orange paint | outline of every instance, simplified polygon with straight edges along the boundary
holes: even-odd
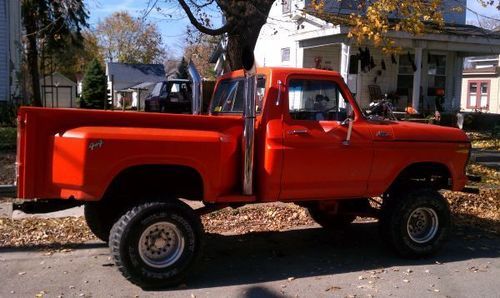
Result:
[[[453,190],[461,190],[467,181],[464,171],[469,143],[465,134],[458,129],[404,122],[368,121],[362,114],[339,74],[331,71],[288,68],[261,68],[258,73],[266,77],[266,89],[262,111],[256,119],[255,196],[247,197],[241,195],[241,139],[243,124],[242,115],[185,115],[22,107],[19,112],[20,131],[18,194],[20,198],[74,198],[78,200],[100,200],[109,185],[119,173],[130,167],[141,165],[181,165],[196,170],[203,179],[204,197],[199,199],[206,202],[221,203],[278,201],[328,200],[342,198],[376,196],[385,192],[401,171],[412,164],[422,162],[434,162],[446,166],[451,174]],[[347,134],[347,127],[336,121],[293,120],[288,111],[288,81],[296,77],[336,82],[354,109],[353,131],[350,145],[343,144]],[[219,81],[244,76],[241,70],[222,76]],[[280,103],[276,104],[278,96],[278,80],[282,82]],[[306,130],[305,135],[295,135],[288,133],[295,130]]]

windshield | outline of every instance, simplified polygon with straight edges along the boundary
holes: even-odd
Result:
[[[160,95],[162,86],[163,86],[163,82],[158,82],[160,83],[156,83],[156,84],[150,95],[150,97],[155,97]]]
[[[245,82],[244,78],[239,78],[235,79],[230,79],[222,81],[219,84],[213,98],[211,108],[211,113],[243,113],[244,105],[244,86]],[[260,76],[257,80],[257,92],[256,112],[260,113],[262,106],[265,93],[265,78]]]

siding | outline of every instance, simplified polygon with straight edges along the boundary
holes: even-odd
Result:
[[[456,8],[459,7],[465,8],[467,4],[467,0],[442,0],[443,16],[446,23],[466,24],[466,9],[458,10],[457,12]],[[336,1],[326,1],[325,10],[334,13],[348,14],[353,13],[357,13],[357,7],[360,1],[352,0],[338,0]],[[310,7],[312,0],[305,0],[305,7]],[[398,16],[393,13],[392,17],[396,18]]]
[[[390,56],[383,56],[381,49],[370,48],[370,54],[373,56],[376,67],[368,72],[361,72],[360,102],[359,105],[365,108],[369,105],[370,101],[368,85],[379,85],[383,94],[392,92],[396,90],[398,69],[398,64],[392,64]],[[306,49],[304,51],[304,67],[309,68],[315,68],[315,57],[321,57],[322,61],[322,67],[327,67],[340,72],[340,63],[341,45],[330,45],[321,47]],[[351,55],[355,55],[358,51],[357,47],[351,47]],[[401,106],[406,106],[406,99],[403,98],[399,101]],[[384,60],[386,66],[386,70],[382,70],[382,60]],[[381,72],[379,76],[379,71]]]
[[[308,49],[304,49],[304,57],[303,68],[315,68],[316,64],[315,60],[318,56],[321,60],[321,68],[325,68],[331,70],[340,71],[340,59],[341,49],[340,45],[329,45],[331,46],[326,46]]]
[[[0,101],[4,101],[8,100],[9,96],[9,59],[9,43],[10,45],[9,36],[9,28],[8,9],[8,5],[7,0],[0,0]]]

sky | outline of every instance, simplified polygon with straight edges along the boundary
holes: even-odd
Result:
[[[158,26],[171,57],[180,57],[185,43],[186,27],[190,22],[178,9],[174,11],[166,5],[164,5],[164,15],[154,9],[149,13],[148,20]],[[89,23],[91,28],[95,28],[100,21],[111,15],[115,12],[122,11],[128,11],[132,16],[140,17],[143,15],[149,1],[147,0],[85,0],[89,14]]]
[[[162,12],[152,10],[148,17],[149,21],[157,24],[163,36],[163,40],[167,46],[170,53],[170,57],[181,57],[183,46],[185,42],[185,37],[186,27],[189,22],[179,7],[173,8],[163,4]],[[145,9],[147,8],[148,0],[85,0],[90,16],[89,22],[91,27],[95,27],[97,23],[113,13],[119,11],[127,11],[134,16],[142,16]],[[475,21],[479,17],[473,12],[477,12],[478,14],[500,19],[500,12],[492,7],[485,8],[481,6],[478,0],[467,0],[468,9],[467,16],[467,21]]]

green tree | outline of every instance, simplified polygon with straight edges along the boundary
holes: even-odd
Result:
[[[209,62],[211,57],[213,53],[216,49],[220,41],[219,37],[207,35],[200,32],[195,29],[188,27],[186,32],[187,34],[186,45],[184,49],[184,56],[187,61],[192,61],[196,66],[198,70],[203,78],[211,79],[215,79],[216,75],[214,68],[214,64]]]
[[[188,63],[187,63],[185,58],[183,57],[177,69],[177,71],[176,75],[178,79],[188,79]]]
[[[83,108],[102,109],[105,105],[104,103],[106,99],[107,87],[107,79],[104,71],[100,63],[97,59],[93,59],[87,67],[83,81],[83,85],[80,106]]]
[[[40,87],[39,57],[41,48],[54,55],[68,47],[68,45],[75,46],[81,46],[82,38],[81,29],[88,26],[87,22],[88,16],[83,0],[22,0],[21,6],[23,25],[25,30],[27,65],[28,71],[30,75],[33,92],[32,104],[36,106],[42,106]]]
[[[88,64],[95,59],[98,59],[102,66],[104,63],[104,58],[101,50],[98,45],[96,36],[90,30],[86,30],[82,33],[83,41],[83,46],[71,46],[70,42],[64,50],[59,50],[53,53],[51,59],[47,59],[52,65],[45,66],[48,68],[61,73],[67,77],[75,81],[77,80],[77,75],[84,74]]]
[[[96,35],[98,39],[98,43],[104,53],[106,59],[111,62],[132,63],[163,63],[166,59],[166,53],[158,27],[154,24],[133,17],[126,11],[116,12],[97,25]]]

